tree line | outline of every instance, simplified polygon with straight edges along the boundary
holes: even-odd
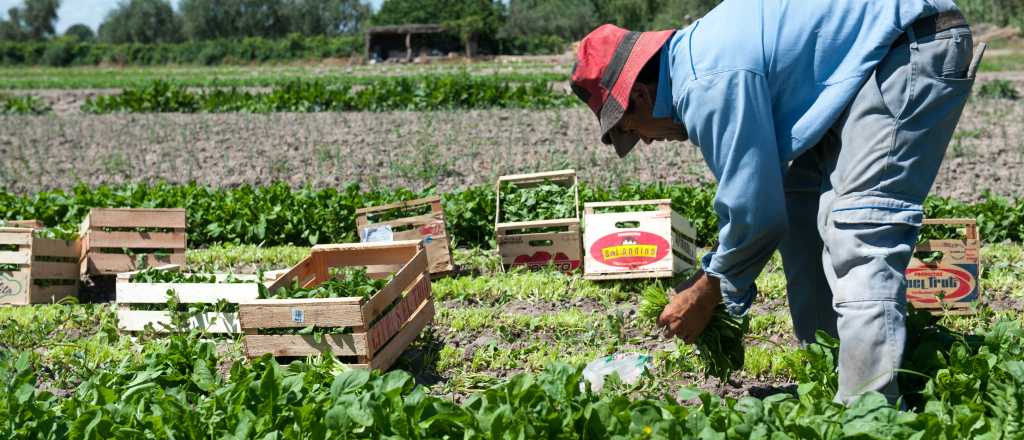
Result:
[[[422,23],[442,24],[456,35],[507,39],[521,37],[552,36],[568,41],[580,38],[600,23],[609,22],[633,29],[673,28],[682,26],[691,18],[701,15],[721,0],[385,0],[378,11],[372,12],[368,3],[360,0],[177,0],[174,5],[171,0],[122,0],[107,15],[95,31],[85,24],[73,24],[60,36],[55,29],[62,0],[23,0],[22,5],[8,9],[6,19],[0,20],[0,40],[10,42],[42,41],[64,36],[87,42],[95,41],[114,44],[133,43],[171,43],[252,37],[279,38],[292,34],[307,36],[338,36],[359,33],[365,26]]]
[[[21,55],[5,57],[7,63],[22,57],[26,62],[49,49],[38,44],[55,41],[117,45],[192,45],[175,51],[217,53],[207,43],[227,44],[247,39],[268,47],[284,40],[301,41],[301,37],[357,39],[366,26],[433,23],[443,25],[450,33],[466,42],[473,41],[485,53],[547,53],[562,50],[568,42],[577,40],[601,23],[612,23],[634,30],[677,29],[706,13],[722,0],[384,0],[376,12],[363,0],[173,0],[125,0],[121,0],[107,15],[95,31],[85,24],[74,24],[59,36],[55,26],[62,0],[23,0],[22,4],[8,10],[6,18],[0,20],[0,44],[26,43],[25,47],[9,47],[7,51]],[[1020,0],[958,0],[958,4],[973,23],[986,22],[1001,25],[1024,26],[1024,3]],[[358,48],[360,41],[352,40],[335,46]],[[51,52],[68,52],[63,48]]]

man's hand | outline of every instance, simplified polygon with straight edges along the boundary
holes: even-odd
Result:
[[[696,279],[684,284],[681,291],[674,295],[657,320],[657,324],[664,327],[664,333],[665,337],[679,336],[688,344],[694,343],[709,323],[715,308],[721,301],[720,280],[714,277],[710,277],[701,272]]]

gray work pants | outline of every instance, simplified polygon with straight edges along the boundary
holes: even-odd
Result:
[[[839,337],[839,389],[835,400],[848,403],[866,391],[880,391],[893,402],[900,396],[896,380],[905,345],[905,273],[922,221],[922,204],[933,183],[973,83],[967,72],[973,53],[971,33],[968,28],[954,28],[926,38],[910,36],[909,43],[893,46],[843,115],[817,146],[794,160],[784,180],[790,226],[780,248],[788,284],[787,293],[796,335],[803,342],[813,342],[816,329]]]

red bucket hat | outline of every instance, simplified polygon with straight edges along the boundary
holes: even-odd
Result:
[[[571,87],[575,94],[587,104],[599,119],[601,130],[601,139],[604,144],[613,144],[619,157],[624,157],[638,142],[640,136],[618,130],[616,126],[624,114],[629,104],[629,94],[640,72],[646,64],[659,50],[675,31],[671,30],[652,32],[634,32],[606,23],[594,30],[581,41],[572,73]]]

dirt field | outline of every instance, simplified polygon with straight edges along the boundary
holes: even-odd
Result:
[[[38,117],[16,116],[0,117],[0,187],[20,193],[84,183],[91,184],[165,180],[175,183],[193,181],[213,185],[263,184],[277,180],[320,186],[338,185],[357,180],[365,185],[422,187],[435,184],[441,190],[491,182],[500,174],[572,167],[588,182],[613,185],[631,181],[706,182],[712,178],[696,148],[688,143],[660,143],[639,147],[628,159],[620,160],[596,139],[596,119],[584,108],[547,111],[505,110],[454,112],[333,113],[252,115],[248,114],[157,114],[93,116],[74,113]],[[1024,179],[1024,102],[975,98],[968,106],[933,192],[967,201],[979,199],[981,190],[990,189],[997,194],[1018,196]]]

